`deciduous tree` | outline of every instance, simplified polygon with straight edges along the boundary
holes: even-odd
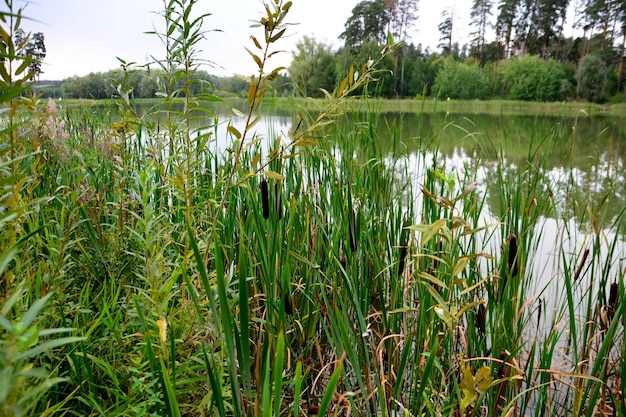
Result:
[[[317,41],[313,38],[305,35],[301,40],[296,43],[296,50],[292,52],[292,61],[288,70],[294,84],[296,91],[301,92],[305,96],[319,97],[323,96],[322,89],[329,91],[333,91],[336,77],[335,64],[335,59],[330,45]]]

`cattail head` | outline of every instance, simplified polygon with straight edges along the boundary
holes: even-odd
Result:
[[[398,277],[402,276],[405,266],[405,260],[407,252],[408,242],[404,241],[401,247],[399,263],[398,270]]]
[[[507,364],[506,360],[508,355],[504,352],[500,352],[499,358],[501,362],[499,366],[497,371],[497,375],[498,379],[502,379],[506,376],[507,376],[508,372],[506,372],[506,368]]]
[[[264,178],[261,182],[260,186],[261,190],[262,204],[263,216],[266,220],[267,219],[269,218],[269,197],[268,184],[267,182]]]
[[[573,278],[575,282],[579,277],[582,271],[587,258],[589,254],[589,248],[586,248],[584,251],[581,259],[578,266]]]
[[[352,253],[356,252],[358,243],[357,238],[357,229],[356,218],[354,210],[348,210],[348,220],[349,242],[350,248]]]
[[[617,306],[619,293],[619,288],[618,284],[615,282],[611,284],[610,289],[608,304],[614,311]]]
[[[480,304],[478,307],[475,319],[475,324],[476,328],[480,334],[480,335],[484,335],[486,330],[486,309],[484,304]]]
[[[507,267],[508,267],[507,271],[511,277],[517,276],[519,271],[518,268],[518,248],[516,236],[512,232],[507,239],[508,241],[508,250]]]
[[[284,301],[284,309],[286,314],[288,315],[292,315],[293,313],[293,307],[291,301],[290,296],[288,292],[284,292],[284,297],[283,295]]]

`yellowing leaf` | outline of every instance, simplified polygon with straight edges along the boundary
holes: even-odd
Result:
[[[234,126],[230,125],[227,127],[227,131],[229,132],[239,140],[240,138],[241,140],[241,134]]]
[[[421,245],[422,247],[426,245],[432,238],[438,234],[443,227],[445,227],[447,220],[445,219],[439,219],[427,227],[425,231],[422,232]]]
[[[262,47],[258,40],[255,38],[257,37],[251,36],[251,38],[253,42],[258,49],[262,50]]]
[[[452,273],[452,277],[455,277],[461,274],[461,273],[467,266],[468,262],[468,258],[463,258],[459,259],[458,263],[453,266]]]
[[[463,398],[460,407],[462,411],[463,411],[473,403],[477,397],[475,390],[475,381],[470,368],[468,364],[463,365],[463,377],[459,385],[463,392]]]
[[[284,29],[283,29],[275,35],[270,38],[270,42],[274,42],[278,40],[285,33],[286,29],[285,27]]]
[[[246,117],[244,113],[243,113],[239,110],[236,108],[231,108],[232,112],[238,117],[244,118]]]
[[[251,84],[249,89],[247,99],[249,104],[252,105],[253,102],[255,98],[257,90],[257,85],[255,84]]]
[[[344,78],[340,85],[338,92],[338,96],[344,95],[343,94],[347,87],[348,79],[349,78]]]
[[[256,125],[259,121],[261,119],[262,115],[261,113],[257,113],[255,117],[248,125],[248,129],[250,129]]]
[[[354,65],[351,65],[349,72],[348,79],[348,81],[350,84],[351,85],[355,79],[354,76],[355,72],[354,67]]]
[[[260,160],[261,155],[260,154],[256,154],[253,159],[251,163],[252,168],[256,168]]]
[[[484,366],[476,373],[475,382],[478,386],[478,391],[482,392],[488,389],[491,385],[493,379],[490,375],[491,368]]]
[[[264,173],[266,177],[276,180],[280,181],[284,180],[284,176],[274,171],[267,171]]]

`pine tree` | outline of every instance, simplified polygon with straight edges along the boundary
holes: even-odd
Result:
[[[489,25],[489,16],[493,15],[491,14],[492,3],[490,0],[474,0],[471,10],[470,16],[471,18],[471,26],[473,26],[477,29],[471,33],[472,39],[470,43],[472,48],[472,55],[476,57],[483,66],[484,64],[484,53],[486,30]]]

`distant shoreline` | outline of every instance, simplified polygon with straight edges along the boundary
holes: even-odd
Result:
[[[353,111],[390,112],[424,112],[428,113],[439,112],[479,114],[497,114],[508,115],[541,114],[577,116],[619,116],[626,115],[626,103],[620,103],[600,104],[584,102],[533,102],[506,100],[438,100],[433,98],[417,99],[379,99],[375,98],[363,99],[356,98],[347,102],[344,109]],[[263,105],[294,108],[294,106],[310,110],[324,107],[329,103],[329,99],[319,99],[296,97],[266,97]],[[114,99],[95,100],[83,99],[62,99],[62,103],[68,106],[97,106],[115,103]],[[144,98],[134,99],[135,103],[146,105],[156,104],[162,99],[156,98],[148,99]],[[228,103],[245,103],[245,99],[232,97],[223,99]]]

